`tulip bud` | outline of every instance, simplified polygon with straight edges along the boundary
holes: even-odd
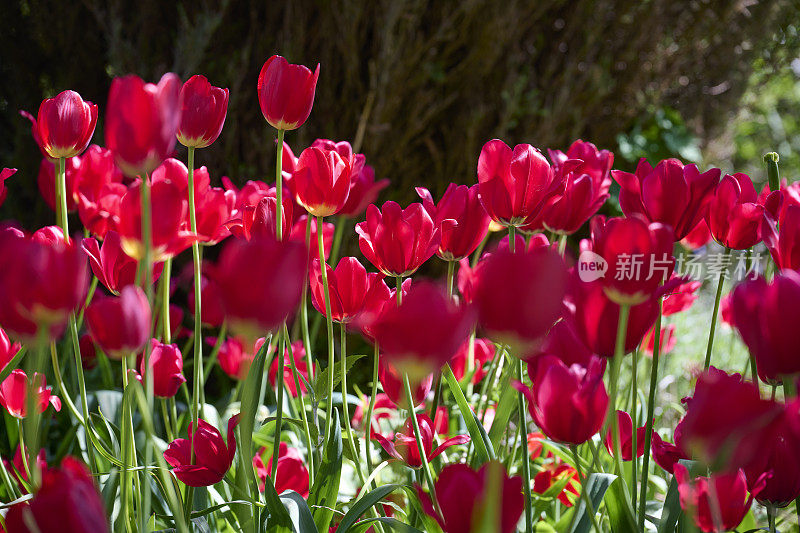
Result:
[[[182,106],[180,126],[177,132],[177,140],[186,147],[204,148],[210,145],[216,140],[220,133],[226,117],[228,104],[229,92],[227,88],[223,89],[212,86],[203,75],[194,75],[185,82],[180,91],[180,98]]]
[[[98,295],[89,306],[86,311],[86,320],[88,328],[94,340],[110,358],[120,359],[141,350],[150,335],[151,310],[145,294],[139,287],[128,285],[122,289],[119,297]]]
[[[258,97],[263,116],[271,126],[279,130],[293,130],[299,128],[307,119],[312,109],[319,72],[319,63],[313,73],[305,66],[288,63],[283,57],[276,55],[269,58],[262,67],[258,80]]]
[[[236,442],[234,430],[239,420],[239,415],[235,415],[228,421],[227,436],[227,445],[223,440],[220,431],[202,419],[198,420],[197,429],[190,423],[188,430],[189,439],[180,438],[171,442],[163,454],[167,463],[173,466],[173,473],[178,480],[191,487],[201,487],[213,485],[222,480],[232,464],[236,450]],[[192,448],[194,448],[194,461],[192,461]]]
[[[86,149],[94,132],[97,120],[98,107],[90,102],[85,102],[77,92],[68,90],[60,93],[54,98],[45,99],[40,106],[35,126],[38,131],[38,139],[42,148],[52,158],[68,158],[79,155]]]

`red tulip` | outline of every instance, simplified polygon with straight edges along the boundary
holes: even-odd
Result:
[[[654,460],[659,466],[671,474],[674,473],[674,468],[680,459],[689,459],[689,455],[676,445],[663,441],[658,433],[653,432],[651,444],[651,448]]]
[[[403,432],[394,434],[394,443],[377,433],[373,436],[381,445],[387,454],[413,468],[420,468],[422,463],[414,432],[412,420],[409,418],[405,423]],[[420,430],[421,439],[427,460],[431,461],[447,449],[452,446],[469,442],[470,438],[468,435],[460,435],[447,439],[434,449],[433,445],[436,435],[433,423],[427,414],[416,414],[417,420]]]
[[[88,256],[92,271],[99,281],[110,291],[117,294],[125,287],[135,283],[139,262],[126,254],[122,248],[121,241],[119,234],[109,230],[100,246],[95,238],[87,238],[82,240],[82,247]],[[157,263],[153,265],[152,280],[154,284],[159,279],[163,269],[163,263]]]
[[[680,284],[664,296],[663,300],[662,313],[663,316],[669,316],[684,311],[691,307],[698,297],[697,292],[702,285],[702,281],[683,281],[682,279]]]
[[[462,298],[465,303],[471,303],[474,299],[478,278],[478,272],[482,262],[477,263],[476,268],[471,268],[469,260],[466,258],[459,261],[459,267],[456,279],[456,284],[459,292]]]
[[[681,508],[692,516],[695,524],[705,533],[729,531],[737,527],[741,522],[751,507],[754,495],[763,487],[763,482],[748,497],[746,479],[743,471],[713,475],[709,477],[698,477],[692,480],[686,467],[678,462],[675,466],[675,478],[678,484]]]
[[[493,221],[505,226],[524,226],[539,214],[546,202],[563,188],[563,182],[558,180],[555,173],[539,150],[528,144],[517,145],[513,150],[501,140],[495,139],[486,143],[482,148],[477,169],[480,199]]]
[[[204,148],[210,145],[218,138],[226,118],[229,95],[228,89],[212,86],[203,75],[194,75],[185,82],[181,88],[180,95],[182,106],[180,126],[177,132],[177,140],[186,147]]]
[[[296,221],[289,232],[289,239],[305,244],[307,226],[310,220],[311,228],[308,249],[309,265],[315,260],[319,260],[318,236],[317,229],[317,222],[316,218],[306,215],[302,215]],[[323,239],[324,257],[328,260],[332,247],[335,228],[333,223],[323,222]]]
[[[435,511],[429,496],[422,492],[421,487],[417,486],[417,490],[424,512],[435,519],[445,533],[471,533],[477,529],[479,517],[483,515],[487,506],[495,504],[499,523],[496,533],[512,533],[515,529],[524,508],[524,498],[522,494],[522,480],[519,476],[509,477],[501,463],[489,462],[476,471],[469,466],[461,463],[449,464],[443,468],[438,479],[434,484],[436,495],[442,511],[442,518]],[[499,493],[488,494],[486,489],[499,486]],[[498,486],[491,482],[491,476],[498,476]]]
[[[277,202],[273,188],[257,199],[255,204],[248,204],[234,209],[231,213],[231,218],[226,225],[230,232],[236,237],[248,240],[255,238],[263,238],[276,235],[276,208]],[[293,203],[289,195],[283,195],[282,221],[283,235],[288,235],[292,226]],[[310,242],[309,252],[315,250],[314,242]],[[305,225],[303,225],[303,233],[302,242],[305,246]],[[314,256],[318,258],[318,251]],[[324,231],[328,230],[326,225]],[[312,228],[316,227],[315,222]]]
[[[800,271],[800,205],[788,205],[784,209],[780,219],[780,226],[778,230],[770,224],[766,225],[763,237],[765,243],[778,269]]]
[[[157,85],[148,83],[133,75],[117,78],[112,81],[107,106],[105,128],[106,145],[114,154],[118,166],[126,175],[142,177],[156,168],[173,150],[176,142],[176,133],[181,123],[181,84],[178,76],[172,73],[166,73]]]
[[[43,471],[41,485],[32,500],[11,506],[5,520],[8,533],[24,533],[57,531],[63,533],[84,533],[89,531],[97,533],[106,533],[110,530],[102,498],[88,469],[77,459],[67,455],[63,460],[60,468],[48,468]]]
[[[566,267],[557,252],[548,248],[539,248],[515,253],[501,249],[486,259],[481,266],[474,300],[478,308],[480,323],[496,341],[520,344],[528,348],[541,340],[561,314],[567,279]]]
[[[440,288],[431,282],[422,281],[413,284],[400,306],[386,308],[372,327],[375,334],[375,338],[387,360],[401,373],[408,373],[412,388],[423,378],[449,361],[467,338],[474,322],[472,310],[453,303]],[[436,328],[431,328],[430,324],[437,324]]]
[[[223,297],[220,288],[213,275],[201,274],[201,300],[202,304],[201,313],[201,322],[206,325],[213,327],[220,327],[224,321]],[[194,310],[195,300],[194,286],[193,283],[188,295],[188,308]],[[205,268],[208,272],[212,269]]]
[[[86,319],[88,328],[94,340],[110,358],[120,359],[141,350],[150,336],[151,318],[151,310],[146,296],[140,287],[129,285],[122,289],[119,297],[98,295],[89,306],[86,311]]]
[[[276,477],[272,482],[278,495],[290,490],[296,492],[305,499],[309,496],[309,472],[298,449],[289,446],[284,442],[280,442]],[[253,457],[253,465],[260,481],[259,488],[263,493],[267,478],[271,476],[272,468],[272,458],[270,455],[266,467],[262,458],[264,451],[263,447],[259,454]]]
[[[288,63],[282,56],[274,55],[267,60],[261,69],[258,80],[258,98],[262,113],[269,124],[279,130],[293,130],[299,128],[307,119],[310,114],[314,99],[319,72],[319,63],[313,74],[307,67]]]
[[[581,160],[580,172],[589,175],[593,180],[599,184],[605,184],[610,178],[610,174],[614,159],[614,154],[608,150],[598,150],[596,146],[590,142],[579,139],[573,142],[566,153],[556,150],[548,150],[548,154],[554,166],[562,165],[568,160]]]
[[[767,212],[763,205],[757,204],[757,195],[752,181],[746,174],[736,173],[732,175],[725,175],[717,186],[710,203],[706,220],[712,235],[716,241],[728,248],[740,250],[750,248],[762,240],[762,228],[766,220],[765,216]]]
[[[376,273],[367,273],[365,269],[355,257],[343,257],[334,269],[325,263],[327,274],[331,304],[331,317],[334,322],[351,322],[362,310],[366,301],[366,296],[374,284],[382,282],[383,275]],[[311,298],[313,306],[325,316],[325,293],[322,281],[321,269],[319,259],[314,259],[311,264],[310,281]]]
[[[379,381],[384,392],[394,405],[402,409],[408,409],[408,400],[404,391],[404,387],[402,375],[391,364],[382,358],[379,362]],[[429,374],[428,376],[420,380],[416,386],[412,385],[412,397],[415,407],[420,406],[428,395],[431,389],[433,381],[433,374]]]
[[[70,158],[78,155],[86,149],[94,132],[97,120],[98,110],[96,105],[82,99],[78,92],[67,90],[60,93],[54,98],[45,99],[40,105],[37,119],[34,125],[37,129],[37,140],[44,151],[52,158]]]
[[[347,200],[342,208],[339,212],[339,215],[353,218],[361,215],[367,208],[367,206],[375,202],[379,193],[389,185],[389,179],[375,180],[375,173],[373,167],[365,164],[362,154],[355,154],[351,172],[351,182]]]
[[[56,211],[57,207],[56,190],[56,168],[53,162],[43,157],[37,177],[37,185],[40,193],[45,202],[51,210]],[[68,212],[73,212],[78,206],[74,197],[73,192],[76,188],[76,184],[82,159],[76,156],[65,159],[65,185],[67,193],[67,208]]]
[[[115,166],[113,153],[107,149],[92,143],[80,158],[80,163],[77,165],[73,188],[70,192],[74,201],[80,205],[82,201],[93,201],[98,197],[105,186],[112,183],[122,183],[122,172]]]
[[[16,368],[0,385],[0,405],[6,408],[10,415],[19,419],[24,419],[27,415],[27,396],[30,385],[26,373],[22,370]],[[52,394],[52,387],[47,387],[44,374],[35,372],[32,379],[35,397],[34,403],[41,414],[51,404],[57,412],[61,410],[61,402],[59,398]]]
[[[14,454],[13,461],[2,459],[4,465],[10,476],[17,484],[18,488],[22,494],[30,494],[26,486],[30,488],[29,479],[25,467],[21,451],[21,446],[18,444]],[[45,449],[40,449],[36,459],[36,464],[40,471],[44,472],[48,467],[46,460]],[[27,460],[33,459],[29,456]],[[27,483],[24,486],[23,481]]]
[[[7,196],[8,191],[5,185],[5,181],[15,174],[18,170],[14,168],[3,168],[0,171],[0,205],[2,205],[5,200]],[[388,179],[387,182],[388,185]]]
[[[542,345],[532,352],[523,356],[526,361],[531,362],[544,355],[550,355],[558,357],[567,366],[578,364],[587,368],[594,354],[578,336],[572,321],[566,320],[560,320],[550,329]],[[534,369],[536,365],[528,364],[529,371]]]
[[[478,184],[471,187],[450,183],[438,204],[434,204],[432,194],[425,188],[418,186],[415,190],[422,200],[423,205],[441,232],[441,242],[436,254],[445,261],[459,261],[474,252],[487,235],[490,218],[480,201],[478,197]]]
[[[535,422],[550,439],[559,442],[577,445],[585,442],[601,430],[605,418],[609,399],[603,381],[604,366],[600,358],[594,357],[587,368],[576,365],[568,367],[557,357],[545,355],[533,363],[536,369],[533,373],[533,388],[529,389],[521,383],[515,382],[515,388],[524,393],[529,402],[529,410]]]
[[[496,347],[489,339],[483,338],[474,339],[473,349],[474,367],[474,372],[471,378],[471,382],[475,384],[479,383],[486,373],[483,367],[494,358]],[[469,340],[463,343],[450,362],[451,369],[457,380],[461,381],[466,375],[468,363],[470,344]]]
[[[301,377],[310,382],[309,372],[303,341],[299,340],[291,343],[291,358],[293,358],[298,375],[299,383],[300,393],[305,394],[307,390],[305,383]],[[284,360],[283,381],[284,385],[294,399],[299,396],[298,391],[294,381],[294,374],[291,367],[290,351],[287,347],[283,355]],[[277,375],[279,368],[279,360],[277,355],[273,360],[269,368],[269,381],[272,386],[276,388]]]
[[[661,328],[659,340],[659,355],[665,355],[673,350],[677,342],[677,338],[675,335],[675,324],[670,324]],[[655,328],[651,327],[647,332],[643,338],[641,345],[642,352],[651,358],[653,356],[655,344]]]
[[[361,311],[351,323],[351,327],[358,329],[361,334],[371,342],[374,342],[375,337],[373,327],[383,310],[391,306],[396,306],[396,290],[388,287],[383,279],[378,282],[374,282],[365,296],[364,305]],[[401,289],[402,295],[407,294],[411,284],[411,277],[403,282]]]
[[[217,279],[223,299],[223,307],[233,330],[248,339],[255,339],[265,332],[280,326],[297,308],[306,282],[307,262],[306,252],[302,245],[291,241],[279,242],[270,236],[246,241],[237,239],[229,242],[222,251],[217,266]]]
[[[679,242],[690,249],[694,250],[704,247],[711,239],[711,234],[707,222],[703,218],[684,238]]]
[[[676,159],[669,159],[659,162],[654,169],[643,157],[639,162],[635,174],[613,170],[611,174],[620,186],[620,205],[626,216],[641,215],[650,223],[657,222],[668,226],[674,231],[674,240],[679,241],[688,235],[705,216],[711,196],[720,179],[721,171],[715,167],[701,174],[695,164],[685,165]]]
[[[90,334],[87,333],[82,335],[79,340],[79,344],[82,367],[87,370],[91,370],[97,366],[97,355],[94,343]]]
[[[541,470],[534,476],[532,489],[535,494],[544,494],[555,484],[559,484],[566,478],[569,480],[558,495],[558,499],[565,507],[572,507],[579,494],[580,484],[577,470],[569,465],[557,459],[543,465]],[[567,494],[573,494],[572,498]]]
[[[119,227],[121,209],[120,205],[122,197],[127,193],[128,188],[121,183],[108,183],[99,191],[97,199],[92,199],[82,196],[78,206],[79,217],[85,228],[92,234],[101,239],[110,231],[117,231]]]
[[[0,330],[0,371],[2,371],[7,364],[11,361],[21,348],[21,344],[17,342],[12,343],[7,334],[1,327]]]
[[[149,365],[152,371],[154,395],[159,398],[171,398],[175,396],[179,388],[186,380],[182,373],[183,369],[183,360],[181,352],[176,344],[164,344],[155,339],[150,339],[151,350],[149,360]],[[136,377],[140,380],[147,379],[149,375],[145,366],[145,359],[142,355],[140,363],[140,374]]]
[[[775,437],[762,452],[768,456],[767,463],[763,469],[745,469],[748,487],[751,492],[755,492],[763,480],[766,485],[756,494],[756,499],[764,505],[773,505],[777,507],[784,507],[795,500],[800,494],[800,459],[795,451],[800,447],[800,437],[790,430],[786,421],[780,426]]]
[[[239,415],[235,415],[228,421],[227,438],[227,445],[223,440],[220,431],[202,419],[198,420],[197,430],[195,431],[192,423],[189,424],[188,433],[189,439],[180,438],[171,442],[163,454],[167,463],[173,466],[173,472],[176,478],[185,484],[192,487],[201,487],[213,485],[222,480],[232,464],[236,450],[236,442],[234,430],[239,420]],[[194,450],[195,462],[191,463],[191,456],[192,446]]]
[[[382,419],[391,419],[395,413],[396,404],[384,393],[378,393],[375,398],[375,403],[372,415],[372,428],[370,434],[374,436],[375,433],[381,433],[381,428],[379,422]],[[363,396],[361,401],[357,406],[352,417],[351,422],[354,429],[363,429],[364,419],[370,400],[369,396]],[[388,439],[393,439],[395,435],[391,432],[382,434]]]
[[[632,442],[633,426],[631,416],[626,411],[617,410],[616,412],[621,454],[623,461],[631,461],[633,457],[633,446]],[[644,447],[646,432],[646,426],[636,428],[637,445],[636,452],[636,457],[641,457],[644,453]],[[612,456],[614,453],[613,436],[610,429],[606,434],[604,441],[606,448]]]
[[[659,286],[671,277],[675,261],[672,255],[673,241],[669,227],[656,223],[649,224],[642,218],[635,216],[631,218],[608,218],[597,216],[591,220],[592,238],[592,251],[607,261],[608,269],[606,275],[602,277],[606,292],[611,299],[620,304],[637,305],[649,299]]]
[[[245,379],[255,355],[261,347],[265,341],[263,337],[256,340],[252,348],[246,345],[240,338],[234,337],[230,337],[225,339],[218,352],[218,361],[223,371],[231,378],[240,381]],[[208,343],[214,345],[220,341],[215,338],[207,338]]]
[[[350,186],[350,161],[341,157],[336,151],[327,151],[311,146],[302,152],[298,161],[298,167],[293,174],[293,185],[297,202],[308,211],[310,215],[320,217],[336,214],[342,207],[346,201]]]

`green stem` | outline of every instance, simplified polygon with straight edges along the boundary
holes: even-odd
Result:
[[[628,320],[630,309],[629,305],[623,303],[620,308],[616,340],[615,352],[612,362],[610,380],[609,409],[607,415],[607,423],[610,419],[614,454],[615,474],[621,477],[623,472],[619,428],[616,412],[618,384],[621,364],[624,354]],[[626,499],[628,499],[626,484],[623,482]]]
[[[659,297],[657,318],[654,328],[654,342],[648,398],[645,437],[645,451],[643,459],[640,500],[639,505],[639,529],[644,531],[645,512],[649,475],[649,465],[651,453],[651,443],[653,427],[653,423],[658,376],[658,369],[660,353],[662,317],[662,302]]]
[[[220,349],[225,340],[227,333],[227,322],[223,322],[220,328],[217,340],[205,364],[203,372],[203,382],[207,381],[217,360]]]
[[[19,439],[20,453],[22,460],[23,470],[27,477],[27,479],[33,482],[34,478],[30,467],[28,455],[28,448],[26,447],[24,435],[24,425],[22,419],[17,419]],[[34,458],[34,462],[38,462]]]
[[[439,407],[442,393],[442,373],[440,368],[436,373],[436,379],[433,387],[434,395],[431,403],[430,412],[430,419],[435,422],[437,411]],[[453,295],[453,286],[455,267],[455,261],[447,261],[447,276],[446,280],[447,294],[449,299],[452,299]]]
[[[289,353],[289,359],[296,391],[300,402],[300,408],[307,449],[307,459],[309,466],[309,486],[313,486],[314,474],[314,457],[309,423],[307,417],[305,401],[300,382],[299,373],[296,366],[294,355],[287,326],[284,323],[284,335],[287,340],[287,349]]]
[[[373,467],[371,453],[372,416],[376,400],[379,378],[379,345],[376,340],[374,345],[373,358],[372,381],[370,399],[365,418],[365,448],[368,473],[372,475]]]
[[[562,234],[559,239],[558,250],[559,256],[560,254],[563,258],[564,257],[566,249],[567,239],[567,234]]]
[[[576,445],[570,445],[576,469],[578,473],[579,481],[581,486],[580,497],[583,499],[594,528],[597,533],[601,533],[602,530],[596,516],[596,513],[586,489],[586,482],[588,479],[589,472],[584,476]]]
[[[631,368],[632,372],[631,408],[630,413],[632,421],[632,434],[631,438],[632,450],[631,488],[632,508],[637,510],[637,498],[638,492],[637,488],[638,474],[638,458],[637,453],[638,449],[637,442],[638,415],[637,410],[638,382],[638,350],[635,350],[632,356],[632,363]]]
[[[329,260],[330,265],[333,267],[337,266],[341,245],[342,239],[345,227],[349,221],[345,216],[338,216],[336,220],[333,240],[331,252]],[[317,231],[322,231],[322,229],[319,225]]]
[[[278,128],[277,141],[276,181],[276,236],[278,241],[282,240],[283,226],[282,186],[282,157],[285,131]],[[319,234],[322,234],[320,222],[318,221]],[[306,222],[310,225],[310,217]],[[324,262],[324,258],[321,260]]]
[[[489,239],[492,233],[488,231],[486,235],[479,245],[477,249],[473,253],[471,261],[471,267],[474,268],[480,258],[484,248]]]
[[[161,397],[160,402],[160,406],[161,408],[163,421],[168,440],[171,442],[175,439],[172,429],[172,427],[167,407],[166,399]]]
[[[533,523],[530,487],[531,477],[529,459],[529,455],[527,452],[527,444],[526,409],[524,393],[518,392],[518,399],[519,423],[519,435],[520,439],[523,444],[522,463],[523,477],[523,489],[525,500],[525,520],[527,533],[532,533],[533,529]],[[523,364],[522,360],[517,360],[516,377],[518,381],[522,382],[523,378]]]
[[[143,269],[142,278],[148,303],[152,306],[153,301],[152,274],[152,222],[151,185],[149,181],[149,176],[145,175],[141,187],[141,204],[142,238],[144,245],[144,255],[140,265]],[[148,413],[152,413],[154,406],[154,381],[150,364],[151,347],[150,342],[145,343],[143,359],[146,372],[145,377],[145,388]],[[144,495],[144,500],[141,517],[141,530],[146,531],[151,507],[152,490],[145,490]],[[151,437],[146,439],[145,446],[145,467],[151,466],[153,450]],[[131,438],[133,438],[132,415],[131,413]],[[135,480],[138,484],[139,477],[137,473]],[[153,336],[151,331],[149,336]]]
[[[63,233],[64,240],[67,241],[69,237],[67,205],[65,175],[65,157],[60,157],[57,161],[57,175],[56,184],[59,206],[57,215],[59,220],[58,221]]]
[[[308,311],[308,284],[304,284],[300,313],[301,329],[309,377],[309,381],[313,381],[314,373],[312,354],[309,332]],[[310,250],[311,226],[310,221],[307,219],[305,239],[306,248]]]
[[[515,245],[516,227],[512,225],[513,226],[508,226],[509,251],[510,250],[513,254],[515,251]]]
[[[318,230],[317,235],[321,274],[323,281],[323,285],[325,301],[325,314],[328,338],[328,398],[326,414],[326,420],[325,441],[327,443],[332,423],[333,392],[334,356],[334,337],[331,308],[329,284],[325,259],[324,250],[323,232]],[[322,228],[323,221],[323,217],[317,216],[317,229]]]
[[[395,297],[396,295],[396,305],[399,307],[402,303],[402,288],[403,280],[402,276],[395,276],[396,292]]]
[[[344,322],[340,322],[340,361],[341,383],[341,389],[344,419],[344,425],[348,433],[347,439],[351,454],[354,460],[354,468],[362,486],[365,484],[365,478],[361,468],[360,455],[355,444],[356,439],[351,427],[351,420],[349,410],[349,403],[347,400],[347,376],[346,353],[346,326]]]
[[[716,326],[720,303],[724,282],[725,275],[726,271],[724,269],[719,276],[712,318],[704,363],[704,370],[708,369],[710,365]],[[726,264],[726,259],[730,256],[731,250],[727,247],[724,256],[723,264]]]
[[[285,335],[285,324],[284,328],[280,329],[278,335],[278,345],[276,355],[278,359],[278,369],[275,380],[276,396],[276,417],[275,432],[273,438],[273,448],[271,477],[273,481],[277,479],[277,472],[279,456],[279,447],[281,439],[285,383],[284,385],[285,359],[285,353],[287,341],[287,335]]]
[[[164,263],[163,269],[160,281],[162,310],[161,311],[162,334],[165,344],[171,344],[170,304],[170,281],[171,275],[172,259],[168,258]]]
[[[421,438],[421,434],[419,425],[413,405],[413,397],[408,374],[404,372],[403,377],[403,381],[406,397],[410,407],[409,412],[413,427],[416,441],[422,465],[422,469],[427,483],[433,505],[437,513],[441,516],[441,508],[438,501],[432,476],[429,463],[425,451]]]

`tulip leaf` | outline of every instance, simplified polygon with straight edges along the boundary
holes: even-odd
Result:
[[[309,506],[312,510],[313,517],[319,531],[328,531],[337,501],[342,467],[342,460],[343,448],[338,410],[334,410],[334,415],[331,427],[331,432],[325,447],[323,459],[314,480],[314,483],[310,490],[308,501]]]
[[[310,510],[306,501],[301,495],[294,491],[284,491],[279,498],[289,515],[294,528],[294,533],[316,533],[317,529]]]
[[[19,363],[26,351],[24,347],[21,347],[13,357],[10,361],[9,360],[1,370],[0,368],[0,384],[11,374],[11,372],[18,368]]]
[[[313,395],[316,401],[319,402],[327,397],[328,393],[328,377],[330,369],[326,367],[326,369],[318,373],[316,377],[313,389]],[[355,362],[366,356],[362,354],[355,354],[347,357],[345,361],[346,371],[349,371]],[[334,364],[333,381],[334,390],[341,381],[341,364]]]
[[[423,533],[422,531],[391,517],[382,517],[363,520],[354,525],[349,531],[352,533],[364,533],[377,522],[389,527],[387,529],[403,533]]]
[[[657,526],[657,533],[671,533],[675,530],[678,520],[682,514],[682,511],[679,500],[679,494],[677,481],[673,477],[669,484],[663,505],[661,514],[661,518]],[[694,475],[699,472],[699,465],[696,461],[686,460],[680,460],[680,463],[687,467],[689,471]]]
[[[502,391],[495,411],[495,415],[489,433],[489,438],[493,446],[499,446],[502,438],[507,429],[511,415],[517,407],[518,403],[518,396],[519,392],[510,385],[511,372],[506,372],[500,382],[500,386],[499,390]],[[513,364],[507,368],[513,369]]]
[[[451,392],[455,399],[464,420],[472,442],[475,446],[476,452],[475,456],[478,464],[482,464],[490,460],[495,460],[495,455],[493,446],[467,401],[448,363],[443,368],[443,374],[446,379]]]
[[[277,493],[272,480],[268,478],[265,483],[265,487],[264,494],[267,508],[269,515],[266,521],[266,531],[278,533],[305,533],[304,530],[297,530],[294,528],[292,516],[282,500]]]
[[[613,533],[638,533],[638,528],[630,506],[630,501],[626,497],[622,479],[616,478],[611,484],[605,495],[604,500],[608,513],[611,526]]]
[[[340,524],[337,529],[337,533],[347,533],[360,517],[371,507],[396,490],[402,488],[402,485],[394,484],[389,484],[380,486],[359,498],[341,520]]]
[[[567,531],[570,533],[589,533],[593,527],[591,517],[585,505],[584,499],[581,497],[575,502],[575,506],[567,513],[562,516],[555,528],[558,531]],[[597,513],[606,496],[607,492],[614,482],[618,480],[617,476],[612,474],[598,473],[593,473],[588,476],[580,490],[585,490],[589,496],[594,512]],[[613,524],[614,518],[611,519]]]

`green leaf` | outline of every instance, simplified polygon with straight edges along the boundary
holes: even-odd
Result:
[[[568,531],[571,533],[588,533],[592,530],[593,526],[591,518],[585,505],[584,499],[581,496],[576,502],[575,506],[559,520],[556,529],[559,531]],[[617,480],[617,476],[612,474],[596,473],[592,473],[585,481],[581,489],[586,491],[592,504],[593,510],[596,514],[610,486]],[[568,527],[572,524],[571,528]]]
[[[449,365],[445,364],[443,372],[451,392],[456,401],[467,428],[476,451],[475,458],[479,465],[496,458],[492,444],[482,427],[467,401]]]
[[[337,533],[347,533],[353,524],[371,507],[394,491],[403,487],[402,485],[394,484],[390,484],[381,486],[371,491],[358,499],[342,519],[337,529]]]
[[[676,481],[673,476],[668,488],[662,509],[661,518],[658,524],[657,533],[672,533],[675,529],[678,519],[682,512],[679,502],[678,486]]]
[[[325,370],[317,374],[313,389],[313,395],[317,402],[327,398],[328,390],[329,368],[326,368]],[[348,356],[345,361],[345,365],[348,372],[356,361],[366,356],[362,354],[354,355]],[[341,364],[336,364],[334,370],[333,379],[334,390],[341,381]]]
[[[281,533],[293,533],[294,529],[293,520],[283,502],[277,493],[272,480],[268,478],[265,483],[265,489],[264,494],[267,508],[269,515],[266,521],[266,530],[270,532]]]
[[[288,513],[291,519],[295,533],[317,533],[317,529],[310,510],[306,501],[297,492],[291,491],[287,491],[280,495],[280,499]]]
[[[403,533],[423,533],[422,531],[400,521],[394,518],[383,517],[364,520],[358,523],[351,529],[352,533],[364,533],[377,522],[378,522],[386,526],[391,530]]]
[[[332,430],[325,448],[324,455],[310,491],[308,500],[318,531],[328,531],[334,512],[338,497],[339,488],[342,465],[342,457],[343,449],[338,410],[334,410],[334,417],[332,421]]]
[[[500,383],[501,395],[495,411],[495,416],[489,432],[489,437],[493,446],[499,446],[502,438],[508,426],[511,415],[517,407],[519,392],[510,385],[510,381],[512,372],[506,372]],[[508,368],[513,368],[514,361]]]
[[[613,533],[638,533],[638,528],[630,507],[630,503],[626,498],[622,480],[618,478],[611,484],[610,490],[606,492],[604,499],[609,516],[611,526]]]
[[[13,357],[10,361],[9,360],[1,370],[0,368],[0,384],[10,375],[12,371],[18,368],[19,363],[26,351],[25,347],[21,347]]]

